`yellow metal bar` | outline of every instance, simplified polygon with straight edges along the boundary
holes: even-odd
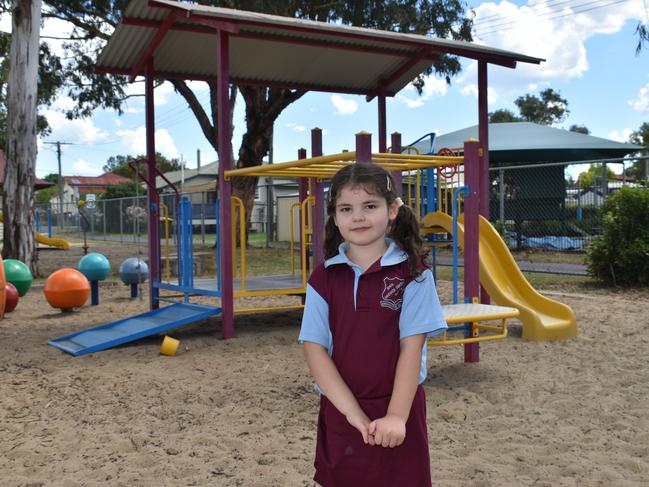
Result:
[[[170,269],[170,256],[169,233],[169,223],[168,208],[165,204],[161,202],[160,204],[163,210],[164,225],[165,231],[165,277],[167,282],[170,282],[171,278]]]
[[[441,339],[436,339],[432,338],[427,341],[428,345],[434,346],[451,345],[465,344],[482,342],[498,340],[506,338],[508,334],[507,325],[506,321],[508,317],[502,317],[501,326],[481,324],[477,322],[472,322],[472,335],[474,336],[455,339],[448,339],[445,331]],[[478,332],[481,331],[492,331],[497,332],[497,334],[480,336]],[[454,317],[456,320],[462,317]]]
[[[303,200],[301,208],[301,225],[302,239],[301,254],[302,258],[301,261],[302,279],[303,287],[306,288],[307,278],[307,264],[308,254],[307,249],[310,244],[309,236],[312,232],[311,226],[307,226],[306,218],[309,204],[314,205],[315,203],[315,199],[312,195]],[[309,220],[311,223],[312,219]]]
[[[301,287],[299,288],[282,289],[270,290],[259,290],[255,291],[247,290],[235,290],[233,294],[235,298],[250,297],[272,296],[287,295],[296,295],[305,294],[305,288]]]
[[[307,166],[315,164],[339,161],[354,160],[356,156],[356,152],[343,152],[336,154],[316,157],[262,166],[258,166],[246,168],[234,169],[225,171],[225,179],[228,180],[234,176],[240,176],[263,175],[267,172],[289,168],[294,168]]]
[[[288,306],[266,307],[242,308],[235,308],[234,311],[236,313],[249,313],[269,311],[276,311],[298,309],[303,309],[305,305],[286,305]]]
[[[294,243],[295,245],[294,238],[294,209],[297,207],[301,207],[301,204],[298,202],[292,204],[290,208],[290,219],[289,223],[290,227],[290,240],[289,242],[291,258],[291,274],[294,275],[295,273],[295,262]]]
[[[239,232],[240,246],[241,262],[240,266],[241,282],[241,289],[245,289],[246,269],[247,264],[246,261],[246,246],[245,227],[246,219],[245,208],[242,200],[236,196],[232,196],[231,199],[233,206],[239,207]],[[236,277],[236,218],[232,218],[232,247],[233,255],[232,259],[233,271],[233,276]]]

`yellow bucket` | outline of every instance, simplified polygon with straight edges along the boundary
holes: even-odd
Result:
[[[161,345],[160,350],[160,354],[168,356],[175,356],[179,347],[180,341],[169,336],[165,336]]]

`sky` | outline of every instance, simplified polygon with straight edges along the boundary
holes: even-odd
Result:
[[[550,87],[568,101],[569,116],[555,127],[568,129],[573,124],[586,126],[594,136],[625,142],[630,133],[649,120],[649,45],[636,57],[637,36],[634,31],[639,21],[649,24],[649,0],[546,0],[485,2],[469,0],[475,16],[474,42],[547,60],[539,65],[521,63],[515,70],[491,65],[489,69],[489,111],[508,109],[517,114],[515,99],[526,94],[536,94]],[[91,118],[68,121],[62,111],[73,102],[63,96],[43,112],[53,129],[51,134],[39,141],[36,177],[58,172],[56,141],[61,142],[62,175],[93,176],[101,174],[108,158],[117,155],[139,155],[145,153],[144,100],[138,96],[128,102],[122,115],[106,110],[97,110]],[[300,147],[310,148],[310,128],[322,128],[324,154],[354,148],[354,134],[362,130],[378,134],[376,99],[368,104],[362,96],[310,92],[284,110],[276,122],[274,133],[274,162],[294,160]],[[429,77],[421,95],[408,86],[387,102],[387,133],[400,132],[405,145],[432,131],[440,135],[477,124],[477,63],[465,59],[462,72],[448,85],[442,78]],[[181,158],[188,168],[196,168],[198,150],[202,165],[217,160],[217,155],[205,139],[186,102],[166,83],[156,89],[156,149],[168,158]],[[243,101],[239,97],[234,116],[233,148],[237,153],[244,130]],[[55,33],[59,36],[67,27],[58,21],[47,21],[41,34]],[[192,84],[201,100],[208,100],[205,83]],[[11,30],[11,21],[6,14],[0,20],[0,30]],[[136,82],[129,89],[130,93],[142,93],[144,83]]]

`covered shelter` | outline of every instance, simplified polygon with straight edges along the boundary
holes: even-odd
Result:
[[[378,99],[378,152],[387,153],[386,112],[386,97],[393,96],[432,65],[440,56],[453,55],[478,61],[478,83],[479,93],[477,107],[480,140],[483,150],[480,165],[488,168],[487,95],[487,65],[494,64],[514,69],[519,62],[539,64],[543,59],[476,44],[405,33],[385,31],[164,0],[133,0],[126,9],[124,16],[98,59],[97,69],[102,72],[145,77],[147,153],[150,176],[155,174],[153,79],[203,80],[217,83],[220,212],[222,332],[225,339],[233,335],[233,300],[232,267],[228,257],[232,254],[230,184],[226,183],[225,173],[232,168],[232,131],[228,92],[230,84],[263,86],[365,95],[368,101]],[[151,308],[158,307],[158,293],[153,283],[160,278],[160,261],[158,225],[159,213],[158,194],[151,189],[148,193],[151,290]],[[480,180],[480,188],[486,191],[489,180]],[[488,213],[488,201],[479,207],[483,214]],[[148,186],[154,188],[154,180]]]
[[[566,202],[567,191],[564,171],[566,163],[588,161],[595,163],[621,159],[628,155],[643,149],[644,147],[629,143],[621,143],[616,141],[529,122],[513,122],[509,123],[492,123],[488,125],[489,133],[490,181],[500,186],[499,197],[491,196],[491,213],[502,219],[515,221],[518,229],[523,221],[555,220],[566,221]],[[461,147],[465,139],[478,137],[479,127],[475,125],[436,137],[434,151],[443,147],[452,148]],[[516,166],[514,171],[495,171],[495,169]],[[517,233],[520,245],[520,229]]]
[[[550,162],[593,161],[610,158],[620,158],[644,148],[634,144],[620,142],[530,122],[511,122],[509,123],[488,123],[490,163],[492,167],[523,163]],[[435,142],[435,148],[447,147],[449,148],[462,147],[464,140],[479,137],[479,125],[469,127],[438,136]]]

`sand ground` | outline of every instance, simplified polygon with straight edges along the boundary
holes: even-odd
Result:
[[[39,289],[32,289],[0,324],[0,486],[67,486],[106,485],[129,486],[312,486],[315,425],[318,403],[297,339],[301,314],[298,310],[236,316],[236,338],[223,342],[218,318],[182,328],[170,334],[182,342],[176,357],[159,356],[161,337],[152,337],[111,350],[76,358],[47,345],[48,339],[147,310],[148,298],[131,300],[126,286],[102,286],[100,306],[87,306],[66,315],[50,308]],[[570,305],[576,311],[580,333],[577,339],[551,343],[523,341],[516,321],[507,340],[482,344],[480,363],[464,364],[460,347],[430,348],[425,386],[434,486],[649,486],[649,293],[585,290],[570,293],[556,292],[550,296]],[[49,251],[45,268],[60,266],[66,253]],[[449,283],[439,282],[441,299],[448,302],[451,294]],[[272,302],[295,302],[296,298],[281,298]]]

